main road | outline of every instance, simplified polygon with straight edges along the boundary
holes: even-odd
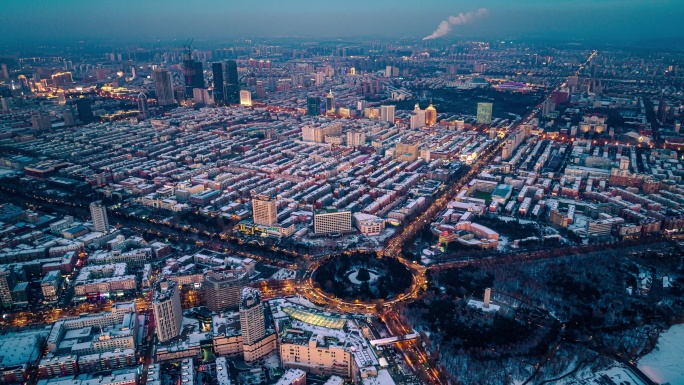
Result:
[[[540,110],[539,105],[527,113],[524,117],[507,128],[501,138],[470,166],[466,173],[449,184],[445,192],[436,199],[408,225],[398,230],[384,249],[378,252],[379,256],[394,258],[400,261],[411,270],[414,280],[408,292],[383,302],[381,310],[376,303],[344,300],[330,295],[315,287],[313,283],[313,273],[322,262],[333,256],[317,260],[310,265],[301,279],[296,286],[296,292],[306,297],[316,303],[327,303],[330,308],[343,312],[380,313],[384,315],[384,319],[389,330],[395,335],[406,334],[411,331],[410,326],[402,322],[392,307],[400,302],[416,300],[420,297],[426,287],[428,267],[416,264],[405,259],[402,254],[405,245],[430,224],[437,214],[442,212],[463,187],[467,183],[497,156],[501,153],[509,135],[519,130],[522,125],[526,124],[536,117]],[[442,384],[441,376],[437,369],[429,367],[427,353],[418,341],[401,341],[396,345],[403,353],[407,363],[420,377],[434,384]],[[597,51],[593,51],[586,61],[576,70],[575,75],[579,75],[583,68],[597,55]],[[546,97],[564,87],[567,83],[562,83],[549,91]],[[465,266],[468,262],[454,262],[452,266]]]

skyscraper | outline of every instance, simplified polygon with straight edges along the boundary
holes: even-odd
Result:
[[[493,103],[478,103],[477,114],[477,124],[491,124],[492,120],[492,113]]]
[[[224,64],[220,62],[212,63],[213,85],[213,94],[214,102],[218,104],[222,103],[224,99],[224,84],[225,86],[224,77]]]
[[[6,79],[9,78],[9,74],[7,65],[3,63],[1,66],[2,77]]]
[[[97,202],[92,202],[89,206],[92,220],[95,230],[99,232],[108,233],[109,226],[106,208],[101,201],[95,201]]]
[[[335,99],[332,93],[332,89],[330,91],[326,98],[326,114],[334,115],[336,111],[335,104]]]
[[[207,308],[212,311],[218,312],[230,309],[234,309],[238,308],[242,289],[249,283],[248,273],[243,270],[235,270],[213,271],[207,273],[204,280],[205,299]]]
[[[79,119],[85,124],[92,123],[95,119],[92,110],[91,104],[91,100],[86,98],[81,98],[76,101],[76,103]]]
[[[204,76],[203,71],[203,66],[201,62],[194,62],[195,69],[194,84],[193,82],[194,86],[193,88],[205,88]]]
[[[226,104],[236,104],[240,102],[240,97],[239,80],[237,68],[237,63],[233,60],[226,60],[224,67],[224,74],[223,76],[225,85],[224,88],[224,100]]]
[[[385,105],[381,106],[381,120],[387,122],[394,123],[395,117],[395,106],[393,105]]]
[[[167,341],[179,335],[182,323],[182,312],[179,289],[177,282],[164,280],[157,282],[153,295],[152,304],[156,324],[155,327],[159,341]]]
[[[147,99],[147,96],[143,93],[141,92],[138,97],[137,103],[138,103],[139,118],[141,119],[145,119],[149,118],[149,107]]]
[[[307,115],[312,116],[316,116],[320,115],[320,98],[316,96],[309,96],[307,99]]]
[[[426,108],[425,113],[425,122],[427,126],[432,126],[436,124],[437,118],[437,112],[431,102],[430,105]]]
[[[253,217],[254,223],[260,225],[271,226],[277,223],[277,209],[276,200],[270,196],[264,195],[258,195],[256,198],[252,199],[253,211]]]
[[[193,98],[193,88],[205,88],[202,63],[200,62],[196,62],[192,57],[192,55],[189,46],[183,56],[183,71],[185,87],[185,94],[186,98]]]
[[[153,77],[156,97],[158,106],[162,106],[171,105],[175,103],[174,99],[173,90],[173,84],[171,76],[167,68],[158,68],[153,71]]]
[[[240,319],[240,324],[242,335],[242,340],[244,345],[252,345],[261,339],[265,336],[265,330],[264,309],[259,290],[250,287],[246,287],[242,289],[239,307]]]

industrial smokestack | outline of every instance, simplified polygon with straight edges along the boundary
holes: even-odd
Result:
[[[481,8],[476,11],[461,13],[455,16],[449,16],[447,20],[444,20],[440,22],[436,30],[430,35],[423,38],[423,40],[429,40],[434,39],[445,36],[447,34],[452,30],[452,26],[466,24],[477,18],[481,17],[487,14],[489,11],[485,8]]]

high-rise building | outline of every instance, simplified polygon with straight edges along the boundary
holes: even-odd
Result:
[[[546,99],[545,99],[542,105],[542,117],[546,117],[555,111],[555,104],[553,100],[554,99],[548,98]]]
[[[224,97],[223,92],[223,88],[226,84],[223,80],[223,74],[224,70],[223,67],[223,63],[219,62],[217,63],[211,63],[211,72],[213,76],[214,92],[213,90],[214,98],[214,102],[219,104],[223,101]]]
[[[332,93],[332,89],[330,91],[326,98],[326,114],[333,115],[335,114],[336,110],[335,103],[335,99]]]
[[[325,212],[314,214],[314,234],[321,234],[344,233],[352,231],[352,215],[351,211],[341,211],[337,212]]]
[[[2,265],[0,268],[0,304],[4,307],[8,307],[13,305],[13,301],[12,299],[11,292],[16,282],[16,275],[13,266],[9,265]]]
[[[158,68],[153,71],[152,77],[154,81],[154,85],[157,102],[158,105],[161,106],[171,105],[175,103],[174,99],[173,90],[173,84],[171,76],[167,68]]]
[[[309,96],[307,99],[307,115],[312,116],[316,116],[320,115],[320,98],[316,96]]]
[[[89,206],[92,220],[95,230],[99,232],[108,233],[109,226],[106,208],[101,201],[95,201],[97,202],[92,202]]]
[[[218,104],[222,103],[224,99],[224,88],[225,84],[224,79],[224,63],[218,62],[212,63],[213,85],[213,94],[214,102]]]
[[[365,133],[361,132],[357,132],[352,130],[347,132],[347,146],[352,147],[357,147],[364,146],[366,141],[366,137]]]
[[[319,72],[315,74],[315,84],[316,86],[323,85],[325,82],[325,73]]]
[[[478,103],[477,112],[477,124],[492,124],[492,115],[493,103],[488,103],[482,102]]]
[[[193,98],[193,88],[205,88],[203,69],[202,63],[193,59],[189,46],[183,54],[183,72],[185,87],[185,94],[186,98]]]
[[[265,326],[264,309],[259,290],[250,287],[246,287],[242,289],[239,307],[240,319],[240,324],[243,344],[248,345],[252,345],[256,342],[264,337],[266,333]]]
[[[277,224],[277,208],[276,201],[273,197],[265,195],[258,195],[256,198],[252,199],[253,213],[253,220],[255,224],[269,226]]]
[[[259,80],[257,81],[256,82],[256,98],[259,99],[264,99],[265,97],[265,89],[263,85],[263,81]]]
[[[384,121],[389,122],[393,124],[395,119],[395,106],[393,105],[384,105],[382,106],[381,107],[381,120]]]
[[[245,106],[252,106],[252,102],[251,93],[249,90],[242,90],[239,92],[240,98],[240,105]]]
[[[240,97],[239,80],[237,68],[237,63],[233,60],[227,60],[224,65],[224,72],[223,77],[225,85],[224,88],[224,102],[227,104],[236,104],[240,102]]]
[[[421,110],[418,104],[416,104],[413,112],[410,116],[410,128],[413,129],[418,129],[424,127],[426,122],[426,115],[425,110]]]
[[[194,88],[193,91],[193,99],[195,104],[209,105],[213,103],[209,95],[209,93],[207,89],[203,88]]]
[[[76,120],[75,115],[73,109],[69,106],[67,106],[64,111],[63,115],[64,121],[65,126],[72,126],[74,125]]]
[[[436,124],[437,120],[437,112],[432,103],[430,103],[430,105],[426,108],[425,113],[425,124],[428,126],[433,126]]]
[[[76,105],[79,119],[85,124],[91,123],[95,120],[92,109],[91,104],[91,100],[87,98],[76,99]]]
[[[194,83],[194,87],[192,88],[205,88],[204,76],[203,71],[203,67],[202,62],[197,61],[195,62],[194,63],[195,70]]]
[[[249,278],[247,272],[243,270],[237,270],[213,271],[207,273],[204,280],[205,299],[207,308],[212,311],[217,312],[238,308],[240,301],[242,289],[249,283]]]
[[[141,92],[138,97],[137,104],[138,102],[138,106],[139,118],[141,119],[145,119],[149,118],[149,106],[148,102],[147,97],[145,94]]]
[[[162,280],[157,283],[153,295],[152,304],[156,326],[156,330],[158,339],[163,342],[174,338],[178,336],[180,332],[182,323],[182,310],[181,306],[179,288],[177,283],[173,281]]]
[[[52,128],[51,122],[50,115],[45,112],[33,111],[35,112],[31,112],[32,129],[40,131],[41,130],[46,130]]]
[[[253,363],[267,356],[276,350],[277,345],[276,336],[272,328],[267,330],[265,321],[264,306],[262,302],[259,290],[249,287],[242,288],[239,308],[240,318],[240,325],[243,348],[243,357],[246,363]]]
[[[3,63],[1,66],[2,77],[6,79],[9,78],[9,74],[7,65]]]

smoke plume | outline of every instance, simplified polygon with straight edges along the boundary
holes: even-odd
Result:
[[[441,21],[436,30],[430,35],[423,38],[423,40],[429,40],[445,36],[447,34],[452,30],[452,26],[466,24],[477,18],[484,16],[489,11],[485,8],[481,8],[476,11],[461,13],[455,16],[449,16],[447,20]]]

